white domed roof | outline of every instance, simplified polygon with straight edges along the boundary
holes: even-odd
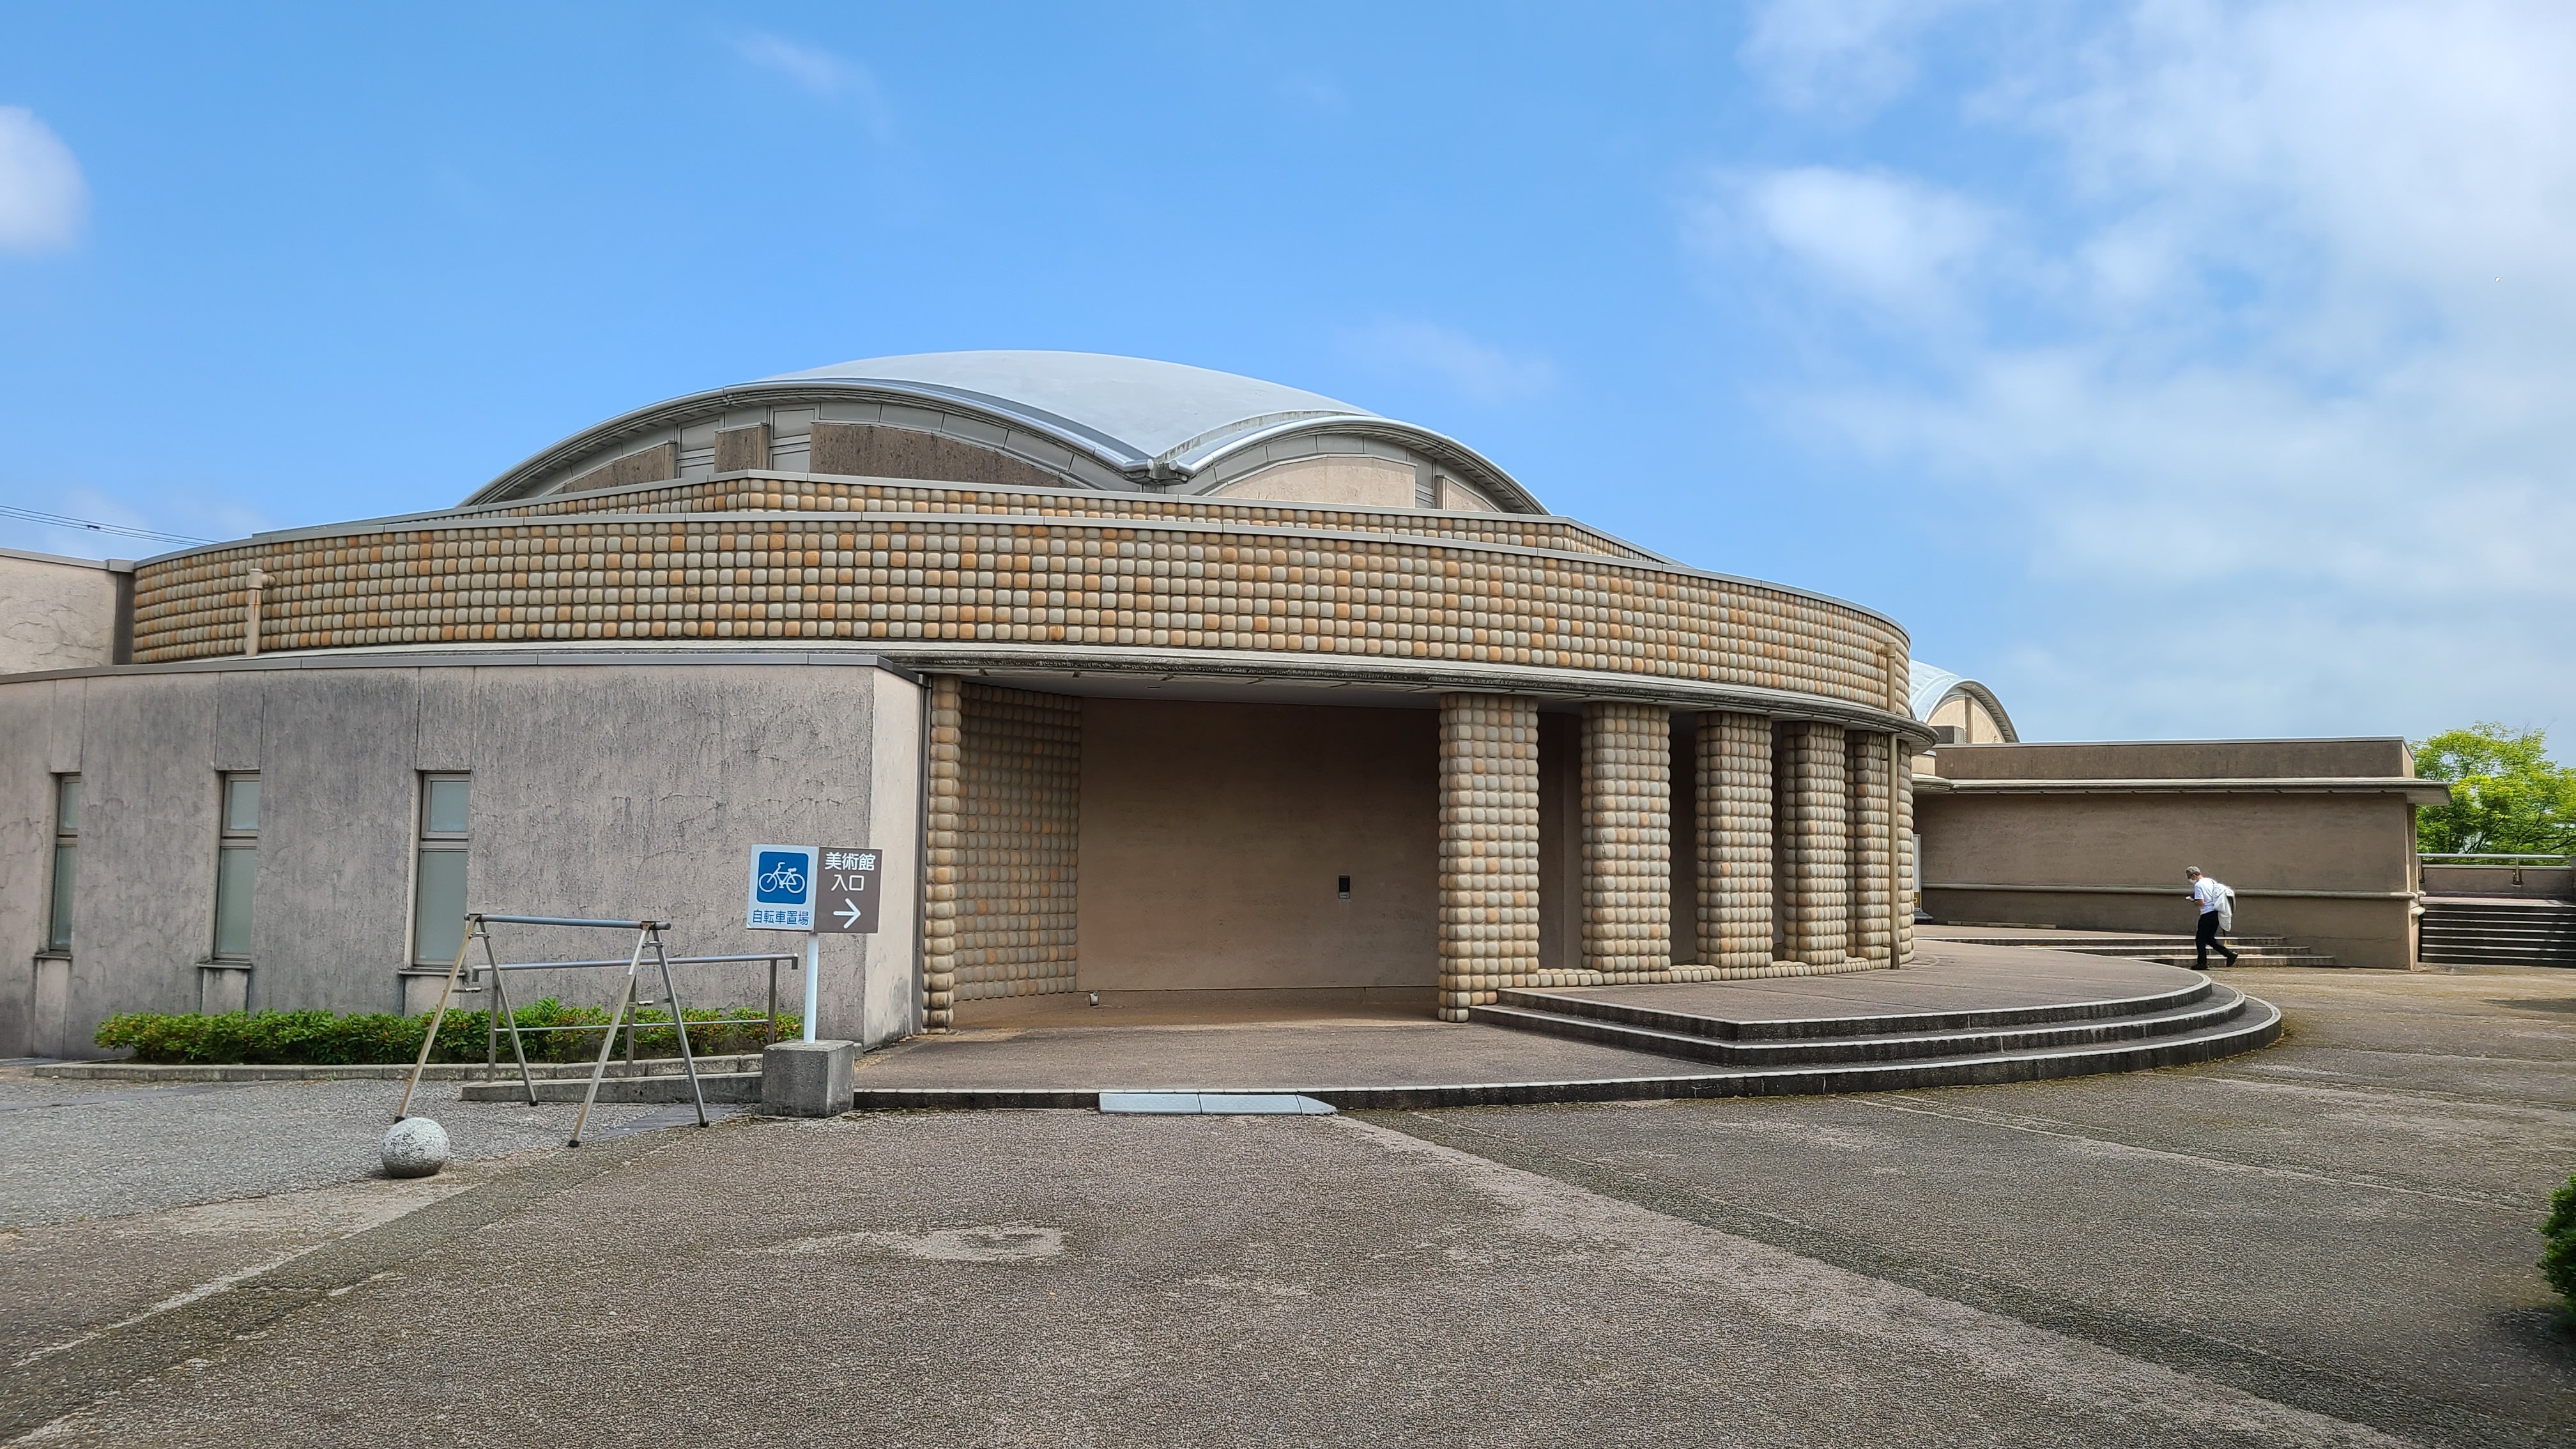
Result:
[[[977,419],[969,427],[1047,439],[1097,464],[1116,485],[1154,487],[1180,482],[1271,443],[1294,449],[1293,434],[1381,440],[1455,470],[1508,512],[1545,513],[1545,506],[1494,463],[1452,438],[1319,394],[1244,376],[1160,360],[1063,351],[970,351],[870,358],[764,378],[641,408],[569,437],[505,472],[466,501],[477,504],[542,495],[591,463],[705,419],[749,408],[868,400],[936,409]]]

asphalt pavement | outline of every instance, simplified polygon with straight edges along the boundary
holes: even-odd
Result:
[[[1319,1118],[1125,1118],[1081,1112],[903,1113],[627,1132],[574,1152],[537,1148],[481,1159],[434,1190],[376,1180],[16,1231],[10,1289],[74,1301],[102,1264],[223,1232],[220,1211],[307,1221],[283,1263],[142,1304],[56,1313],[0,1380],[0,1438],[63,1444],[765,1443],[857,1438],[894,1445],[1297,1444],[2161,1445],[2576,1442],[2576,1354],[2532,1268],[2540,1206],[2576,1160],[2576,973],[2244,973],[2240,984],[2289,1008],[2291,1036],[2271,1050],[2202,1067],[2066,1082],[1859,1097],[1500,1108]],[[211,1109],[182,1097],[105,1123]]]

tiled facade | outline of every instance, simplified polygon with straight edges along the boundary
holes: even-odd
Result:
[[[1700,714],[1695,742],[1697,805],[1698,938],[1703,944],[1703,959],[1728,970],[1759,969],[1774,962],[1773,881],[1773,729],[1767,717],[1714,712]]]
[[[1439,794],[1440,890],[1438,1010],[1444,1020],[1465,1020],[1467,1007],[1492,1003],[1500,989],[1531,985],[1539,962],[1539,731],[1535,701],[1513,696],[1455,693],[1441,696]]]
[[[263,569],[262,652],[485,642],[671,640],[1011,643],[1102,648],[1159,648],[1518,666],[1768,690],[1882,711],[1901,699],[1902,638],[1891,624],[1845,604],[1654,562],[1484,540],[1484,535],[1535,528],[1572,538],[1572,526],[1505,516],[1343,511],[1340,516],[1379,524],[1367,532],[1229,519],[1225,514],[1329,512],[1152,500],[1186,517],[1120,520],[984,513],[579,514],[555,520],[460,516],[417,527],[368,527],[214,547],[140,565],[136,576],[134,658],[144,663],[240,654],[250,570]]]
[[[1811,968],[1841,966],[1846,959],[1846,925],[1849,906],[1847,824],[1848,797],[1845,731],[1838,725],[1810,720],[1775,725],[1775,907],[1784,939],[1783,956]]]
[[[1849,730],[1845,740],[1847,882],[1850,892],[1846,913],[1846,958],[1874,965],[1889,964],[1893,859],[1890,801],[1892,754],[1889,735]]]
[[[1670,711],[1661,706],[1596,701],[1584,707],[1581,737],[1582,921],[1583,967],[1610,984],[1665,977],[1672,965]]]
[[[1078,952],[1076,924],[1080,701],[1056,695],[1000,688],[939,676],[930,681],[930,806],[925,880],[924,1021],[933,1028],[949,1025],[957,1001],[1074,990]]]

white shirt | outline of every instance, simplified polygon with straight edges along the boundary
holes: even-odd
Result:
[[[2199,905],[2201,914],[2210,914],[2219,911],[2228,891],[2225,886],[2211,877],[2204,875],[2192,887],[2191,895]]]

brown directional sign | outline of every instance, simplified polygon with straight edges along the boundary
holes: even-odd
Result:
[[[871,847],[824,847],[819,854],[814,902],[814,929],[819,932],[873,934],[879,929],[880,865],[883,852]]]

